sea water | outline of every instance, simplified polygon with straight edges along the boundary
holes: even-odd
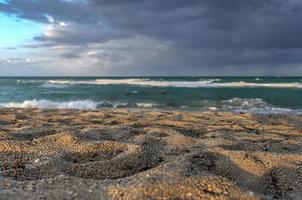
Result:
[[[0,107],[33,108],[84,109],[127,108],[182,110],[195,111],[220,111],[243,112],[266,113],[294,113],[298,114],[302,113],[302,77],[2,77],[0,80]]]

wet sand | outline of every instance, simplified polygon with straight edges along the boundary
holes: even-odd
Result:
[[[248,200],[261,199],[302,199],[302,116],[286,115],[254,115],[246,113],[184,112],[165,112],[114,110],[90,111],[64,110],[15,109],[0,109],[0,199],[147,199],[244,199]]]

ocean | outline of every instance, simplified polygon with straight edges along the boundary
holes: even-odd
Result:
[[[71,109],[98,109],[117,108],[167,110],[200,111],[222,111],[241,112],[264,113],[287,113],[302,114],[302,77],[122,77],[23,77],[2,77],[0,80],[0,108],[48,108]]]

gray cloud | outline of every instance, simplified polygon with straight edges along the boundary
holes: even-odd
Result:
[[[224,70],[243,74],[249,71],[261,74],[275,73],[275,71],[285,74],[301,74],[302,52],[302,27],[299,23],[302,19],[302,2],[298,0],[169,0],[82,0],[75,1],[56,0],[10,0],[6,4],[0,3],[0,11],[7,14],[11,14],[22,18],[49,24],[45,33],[34,38],[38,44],[27,45],[33,47],[64,45],[80,46],[76,52],[73,50],[62,53],[62,57],[68,59],[79,59],[83,57],[81,51],[91,51],[91,44],[105,44],[111,41],[129,40],[138,36],[153,39],[155,44],[148,43],[143,46],[129,47],[121,51],[111,50],[105,53],[98,51],[99,55],[89,56],[95,59],[110,61],[116,59],[120,61],[125,60],[125,53],[137,61],[135,70],[148,73],[156,71],[169,73],[172,69],[186,74],[195,73],[204,73],[215,74],[215,72]],[[155,56],[149,52],[139,53],[139,49],[145,49],[161,43],[165,44],[165,49],[155,50],[159,53]],[[46,17],[50,15],[53,21]],[[128,53],[132,50],[137,52]]]

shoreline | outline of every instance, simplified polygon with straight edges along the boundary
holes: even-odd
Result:
[[[159,111],[144,109],[104,109],[96,110],[16,108],[0,108],[0,194],[2,199],[36,199],[40,198],[53,199],[155,199],[246,199],[299,198],[302,194],[302,114],[258,114],[246,113],[178,111],[169,110]]]
[[[302,116],[302,109],[292,110],[289,108],[280,108],[289,111],[277,111],[273,112],[265,111],[258,111],[240,110],[236,110],[232,111],[228,110],[209,110],[203,109],[189,108],[159,107],[161,108],[153,107],[152,108],[146,107],[148,108],[140,107],[105,107],[92,109],[70,108],[50,108],[28,107],[0,107],[0,110],[14,111],[19,110],[27,110],[32,111],[30,110],[52,111],[67,111],[90,112],[109,112],[121,111],[134,112],[159,112],[182,113],[197,113],[195,114],[202,113],[227,113],[237,115],[243,114],[260,115],[273,115],[296,116]]]

